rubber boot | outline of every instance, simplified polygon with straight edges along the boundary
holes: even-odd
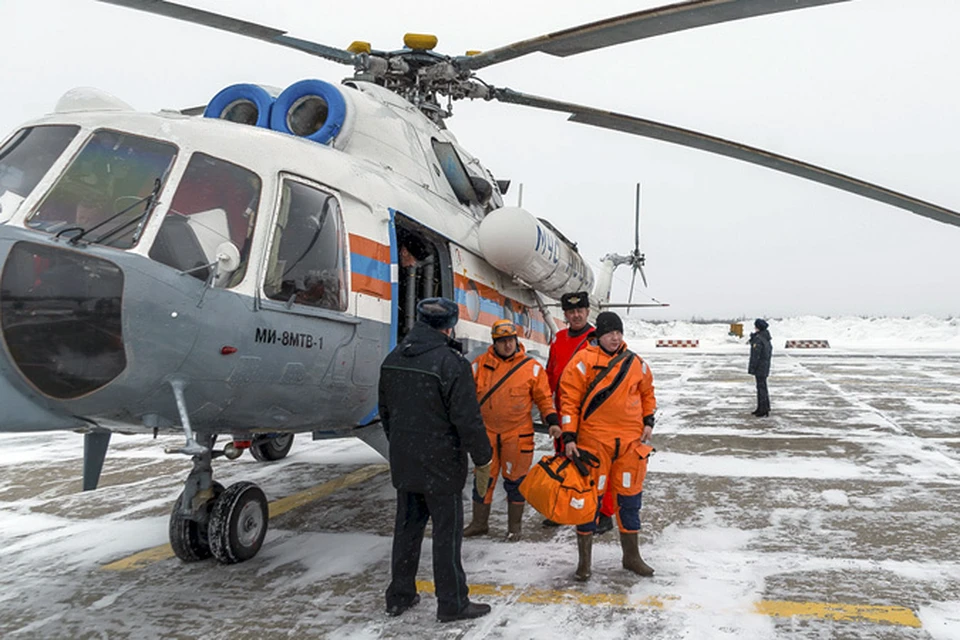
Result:
[[[654,569],[645,563],[640,554],[638,544],[638,533],[626,533],[620,532],[620,539],[623,553],[622,566],[626,569],[644,577],[650,577],[654,575]]]
[[[508,532],[506,538],[507,542],[515,542],[521,540],[522,519],[525,503],[508,503]]]
[[[577,533],[578,554],[579,558],[578,565],[575,574],[575,580],[582,582],[588,581],[591,576],[592,549],[593,541],[593,534],[581,534]]]
[[[463,537],[473,537],[487,534],[489,530],[489,516],[491,509],[491,504],[473,501],[473,514],[471,523],[463,530]]]

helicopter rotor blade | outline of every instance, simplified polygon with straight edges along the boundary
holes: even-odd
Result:
[[[287,36],[285,31],[203,10],[185,6],[164,0],[98,0],[106,3],[177,19],[183,21],[206,26],[283,46],[343,64],[354,65],[358,56],[348,51],[313,42]]]
[[[740,160],[816,182],[900,208],[943,223],[960,226],[960,213],[844,174],[750,146],[667,124],[594,108],[521,93],[505,88],[496,88],[492,97],[499,101],[572,114],[567,118],[571,121],[655,139]]]
[[[518,42],[470,56],[462,56],[455,59],[462,67],[475,70],[537,52],[541,52],[563,57],[674,32],[741,19],[842,2],[851,0],[690,0],[683,2],[635,12],[574,27]]]

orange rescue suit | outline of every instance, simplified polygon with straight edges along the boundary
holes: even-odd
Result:
[[[505,480],[519,481],[527,474],[532,463],[534,448],[534,434],[532,409],[535,402],[543,419],[557,412],[554,407],[546,374],[537,360],[530,358],[487,398],[481,406],[481,413],[493,451],[490,485],[484,498],[485,503],[490,503],[494,492],[497,477],[501,472]],[[523,345],[518,342],[518,351],[506,360],[497,356],[492,345],[482,355],[475,359],[472,366],[476,383],[478,401],[483,399],[492,388],[527,356]]]
[[[550,349],[547,367],[547,372],[551,391],[557,396],[560,379],[564,369],[574,355],[588,345],[588,338],[594,328],[588,323],[584,328],[572,336],[569,328],[560,330],[556,335]]]
[[[642,491],[650,447],[640,441],[644,430],[643,417],[655,414],[656,404],[652,372],[647,364],[636,354],[623,359],[587,394],[587,389],[598,375],[606,369],[611,360],[627,348],[624,342],[617,354],[609,355],[595,343],[575,355],[565,369],[560,381],[561,421],[565,441],[572,433],[577,445],[600,457],[600,466],[593,471],[599,493],[604,492],[608,487],[620,496],[634,496]]]

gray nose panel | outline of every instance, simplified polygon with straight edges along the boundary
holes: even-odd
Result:
[[[12,360],[21,374],[42,392],[57,399],[75,398],[102,387],[122,372],[126,366],[122,329],[121,306],[124,278],[118,265],[77,251],[27,242],[18,242],[11,248],[0,278],[0,327]]]

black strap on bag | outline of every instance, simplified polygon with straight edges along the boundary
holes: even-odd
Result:
[[[626,349],[612,359],[604,370],[600,372],[588,386],[583,396],[579,412],[582,416],[585,403],[590,394],[605,377],[625,358],[634,356],[636,354]]]
[[[482,406],[503,383],[513,374],[517,371],[525,364],[533,359],[532,357],[526,357],[508,372],[486,393],[480,401],[478,405]]]
[[[558,455],[551,459],[546,459],[542,460],[537,463],[551,478],[558,482],[563,482],[563,476],[559,474],[571,464],[573,464],[581,476],[585,477],[590,474],[590,468],[596,468],[600,466],[600,461],[598,457],[586,450],[579,449],[577,457],[569,458],[564,456]],[[559,457],[564,460],[557,467],[555,472],[551,466],[551,463],[556,461]]]
[[[588,451],[578,448],[578,453],[572,460],[578,471],[584,477],[590,474],[590,468],[598,468],[600,465],[600,461],[598,457]]]

